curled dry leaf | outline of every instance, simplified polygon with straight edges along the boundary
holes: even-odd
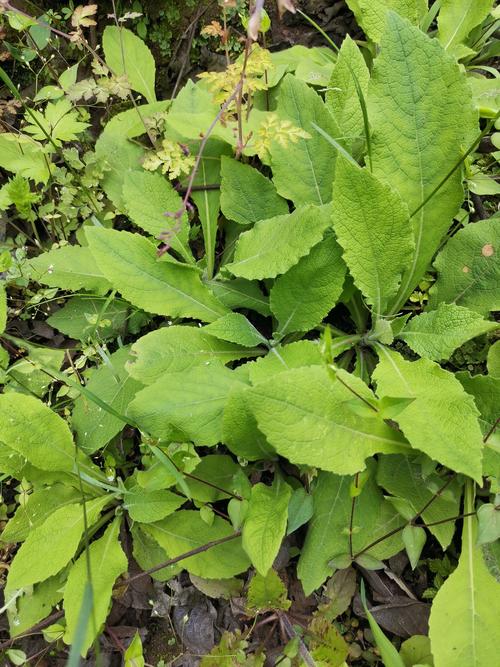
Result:
[[[77,6],[74,11],[71,18],[71,22],[72,26],[76,28],[87,27],[91,26],[96,25],[96,21],[91,17],[96,13],[98,5],[94,4],[82,6],[82,5]]]

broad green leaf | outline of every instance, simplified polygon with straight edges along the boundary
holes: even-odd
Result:
[[[243,368],[248,369],[248,375],[252,384],[257,384],[282,372],[295,368],[323,365],[323,360],[320,347],[317,342],[304,340],[282,346],[281,345],[273,346],[267,355],[258,359],[254,362],[247,363]]]
[[[128,412],[144,431],[161,438],[168,438],[172,427],[182,432],[190,440],[199,445],[216,445],[222,438],[222,415],[227,396],[231,388],[240,383],[234,372],[217,363],[206,366],[194,367],[182,372],[165,374],[153,384],[139,392],[129,406]]]
[[[135,486],[125,494],[123,506],[127,511],[132,520],[143,523],[152,523],[160,520],[171,514],[181,507],[186,502],[186,498],[167,490],[157,490],[147,491],[141,487]]]
[[[366,169],[360,169],[340,155],[338,160],[333,190],[333,224],[338,240],[344,251],[343,256],[355,282],[377,314],[384,314],[398,290],[403,272],[412,259],[414,248],[408,209],[397,192],[388,185],[380,181]]]
[[[248,512],[245,518],[242,531],[242,545],[258,573],[264,576],[268,573],[277,555],[286,532],[288,512],[288,505],[292,491],[291,487],[275,476],[272,487],[261,483],[256,484],[252,488]]]
[[[109,302],[105,297],[95,298],[88,296],[73,296],[63,306],[47,319],[47,323],[68,336],[77,340],[85,341],[92,340],[104,340],[115,337],[125,332],[128,320],[131,313],[131,306],[126,302],[116,298]]]
[[[186,483],[189,489],[191,497],[200,502],[206,503],[210,503],[229,498],[229,495],[223,491],[234,492],[233,476],[241,469],[231,456],[215,454],[203,456],[201,460],[194,470],[190,474],[193,476],[185,479]]]
[[[434,667],[434,662],[431,650],[430,641],[428,637],[423,635],[415,635],[401,643],[400,656],[403,660],[405,667],[417,667],[421,665],[423,667]]]
[[[207,142],[193,184],[195,188],[192,193],[191,197],[197,208],[203,233],[206,263],[208,278],[212,278],[214,273],[216,239],[217,235],[221,193],[219,188],[210,190],[210,186],[217,185],[221,179],[221,154],[230,153],[230,148],[226,143],[213,139]],[[197,154],[200,149],[199,143],[191,148],[191,152]],[[196,186],[202,189],[197,190]]]
[[[289,74],[281,81],[278,99],[279,118],[288,120],[295,126],[310,134],[310,138],[299,138],[295,141],[289,139],[285,148],[278,141],[273,142],[270,150],[273,179],[279,194],[285,198],[292,200],[296,207],[306,204],[326,204],[331,200],[333,176],[336,154],[335,148],[329,143],[313,128],[312,122],[334,138],[338,138],[340,134],[337,124],[326,107],[320,96],[304,82]]]
[[[275,570],[271,569],[264,575],[257,573],[253,576],[248,586],[247,601],[247,606],[252,610],[261,612],[276,609],[287,610],[290,606],[291,602],[287,599],[287,590],[283,582]]]
[[[125,75],[132,90],[139,92],[151,103],[156,101],[155,88],[155,75],[156,71],[154,58],[149,49],[142,40],[127,28],[114,26],[107,26],[104,31],[102,39],[105,59],[108,66],[116,76]]]
[[[146,570],[166,562],[169,558],[166,552],[146,531],[146,527],[141,527],[141,524],[134,523],[131,528],[131,532],[133,540],[132,548],[134,558],[142,569]],[[182,565],[176,565],[174,564],[160,569],[150,575],[155,581],[166,581],[179,573],[182,569]]]
[[[457,472],[461,472],[479,481],[482,479],[482,436],[478,421],[479,413],[471,397],[467,395],[453,374],[441,368],[438,364],[426,359],[413,362],[407,361],[398,353],[378,346],[380,360],[375,370],[373,377],[377,385],[377,395],[395,398],[412,398],[416,399],[396,415],[396,420],[412,447],[420,450],[433,459]]]
[[[86,387],[94,394],[120,414],[125,415],[128,405],[138,391],[142,388],[142,384],[130,376],[125,368],[126,363],[130,356],[130,347],[122,347],[109,356],[107,363],[103,363],[96,369],[90,372]],[[105,411],[98,405],[82,394],[75,401],[72,416],[72,427],[76,431],[78,445],[86,454],[91,454],[103,447],[118,433],[124,428],[125,423],[117,417]]]
[[[341,129],[344,136],[343,143],[351,149],[363,143],[364,139],[364,123],[362,109],[354,80],[353,72],[366,99],[370,74],[363,56],[359,48],[348,34],[342,43],[336,64],[335,64],[326,95],[326,105]]]
[[[90,583],[92,590],[92,612],[87,620],[84,640],[81,647],[81,654],[85,655],[100,631],[101,626],[106,619],[111,601],[113,587],[117,578],[127,570],[128,560],[119,542],[120,519],[116,518],[101,537],[92,543],[88,550],[88,554],[84,552],[75,563],[69,573],[64,593],[64,608],[67,625],[64,641],[69,645],[73,642],[76,634],[82,602],[84,588]],[[90,580],[87,569],[90,568]]]
[[[189,79],[172,102],[166,121],[167,127],[187,139],[198,140],[201,133],[205,134],[220,111],[220,106],[213,101],[213,96],[202,81],[195,83]]]
[[[5,286],[4,281],[0,281],[0,333],[3,333],[5,330],[7,322],[7,298]]]
[[[500,615],[500,583],[496,581],[490,573],[484,561],[481,549],[476,543],[477,533],[477,520],[475,516],[464,517],[462,536],[462,548],[457,568],[440,588],[433,602],[429,624],[429,633],[432,651],[436,667],[481,667],[495,663],[500,651],[500,636],[498,632],[498,619]],[[474,510],[472,484],[468,483],[464,508],[466,513]]]
[[[468,225],[451,238],[435,260],[434,265],[438,273],[437,280],[430,290],[429,307],[434,308],[442,301],[466,307],[486,316],[491,310],[500,310],[500,235],[498,219],[490,219]]]
[[[53,380],[47,372],[54,371],[58,372],[65,358],[65,351],[46,347],[40,347],[32,345],[22,340],[22,347],[28,354],[10,366],[7,372],[10,379],[5,391],[15,391],[19,393],[31,394],[41,398],[45,395]]]
[[[487,439],[483,459],[483,475],[497,477],[500,469],[500,437],[497,429],[498,409],[500,402],[500,383],[496,377],[479,375],[472,376],[467,372],[460,372],[455,374],[467,393],[474,398],[474,402],[480,413],[479,423],[483,434]]]
[[[256,419],[259,428],[276,451],[293,463],[308,465],[340,474],[352,474],[365,469],[365,459],[378,452],[394,453],[401,450],[404,441],[396,431],[385,424],[382,418],[368,408],[361,414],[351,409],[349,404],[356,396],[341,382],[332,378],[324,368],[312,366],[287,371],[256,385],[248,395],[250,407]],[[349,376],[349,384],[358,394],[372,396],[370,391],[358,377]]]
[[[0,394],[0,430],[2,442],[26,458],[28,462],[43,470],[52,471],[73,471],[76,454],[71,433],[66,422],[41,401],[33,397],[16,393]]]
[[[208,283],[216,297],[226,306],[231,309],[241,308],[245,308],[253,310],[264,316],[270,315],[269,300],[261,291],[257,283],[240,278],[229,280],[213,280]]]
[[[277,194],[274,184],[256,169],[235,159],[223,155],[221,163],[221,210],[225,217],[242,225],[249,225],[261,220],[288,213],[288,206],[285,200]]]
[[[387,11],[392,10],[408,20],[417,26],[427,11],[427,0],[347,0],[348,5],[355,15],[357,21],[369,38],[375,42],[379,42],[386,25]]]
[[[229,393],[224,407],[222,427],[223,431],[222,440],[232,453],[251,461],[274,458],[275,454],[273,449],[267,442],[265,437],[259,430],[254,416],[248,406],[248,398],[250,389],[236,386]]]
[[[319,242],[330,223],[330,213],[328,207],[320,207],[309,205],[297,209],[291,214],[279,216],[266,220],[259,221],[253,228],[240,235],[236,248],[233,262],[225,267],[234,275],[249,279],[257,279],[272,278],[285,272],[298,262],[300,258],[308,254],[311,248]]]
[[[267,344],[267,340],[253,325],[245,316],[240,313],[228,313],[228,314],[204,327],[203,330],[216,338],[230,342],[235,343],[244,347],[256,347],[263,344]]]
[[[252,351],[232,343],[221,340],[210,335],[203,329],[196,327],[174,325],[153,331],[138,339],[132,346],[132,359],[127,366],[130,373],[134,378],[145,384],[151,384],[160,378],[166,373],[175,373],[216,361],[226,364],[232,361],[254,355]]]
[[[500,378],[500,340],[491,345],[488,351],[487,360],[487,364],[488,374],[496,378]]]
[[[407,456],[391,455],[379,457],[379,462],[377,470],[377,483],[394,497],[403,499],[410,505],[412,517],[427,507],[421,515],[425,525],[451,518],[460,514],[461,487],[456,480],[452,481],[444,492],[434,498],[436,491],[444,484],[444,480],[434,473],[425,477],[422,471],[422,466]],[[438,525],[430,526],[429,530],[436,538],[444,551],[451,544],[455,531],[455,524],[452,520]]]
[[[297,487],[293,492],[289,502],[288,509],[287,536],[309,521],[313,513],[313,497],[302,487]]]
[[[147,526],[147,531],[169,555],[173,558],[214,541],[233,536],[233,530],[230,524],[216,515],[211,526],[207,525],[201,518],[199,512],[191,510],[180,510],[162,521]],[[199,554],[192,556],[181,561],[181,566],[190,573],[208,579],[228,578],[246,571],[250,563],[241,545],[241,537],[236,537],[222,544],[214,546]]]
[[[14,515],[7,523],[0,536],[0,540],[5,543],[12,543],[24,541],[32,530],[43,524],[48,517],[55,511],[70,504],[78,502],[81,498],[81,493],[72,487],[57,483],[47,488],[35,489],[28,497],[27,501],[18,507]]]
[[[408,206],[412,218],[415,246],[414,258],[404,273],[398,299],[394,311],[404,302],[424,273],[463,200],[462,176],[459,168],[425,205],[421,206],[459,160],[477,130],[477,118],[472,106],[471,94],[466,78],[453,58],[445,53],[440,44],[426,35],[393,12],[389,12],[386,27],[381,42],[380,54],[376,59],[369,90],[369,116],[373,131],[372,146],[373,168],[375,176],[390,183]]]
[[[402,531],[402,540],[412,568],[414,571],[417,566],[424,547],[427,540],[427,536],[424,528],[408,524]]]
[[[477,544],[485,544],[494,542],[500,539],[500,512],[494,504],[490,503],[482,504],[477,511],[478,527],[478,535]]]
[[[466,40],[471,30],[483,22],[488,15],[494,4],[492,0],[442,0],[438,20],[438,37],[444,48],[452,53],[456,55],[460,54],[460,47]]]
[[[243,585],[243,580],[235,578],[217,579],[205,579],[194,575],[190,575],[190,579],[192,584],[205,595],[212,598],[229,600],[235,597],[241,596]]]
[[[102,295],[110,289],[110,284],[100,269],[88,248],[74,245],[66,245],[41,254],[28,262],[31,273],[31,278],[37,282],[53,287],[71,291],[87,290]]]
[[[9,625],[11,636],[14,637],[25,632],[40,621],[48,617],[55,605],[60,602],[63,596],[63,591],[66,575],[64,571],[28,588],[21,596],[16,599],[14,606],[9,608],[7,615],[9,619]]]
[[[6,588],[10,591],[28,586],[44,580],[58,573],[70,560],[74,556],[83,535],[85,526],[83,505],[75,503],[61,507],[49,515],[44,523],[32,530],[17,552],[11,564],[7,580]],[[111,497],[105,496],[88,501],[85,508],[87,519],[87,525],[91,526],[96,520],[104,506],[110,501]]]
[[[37,183],[46,183],[50,175],[50,156],[45,154],[41,144],[26,135],[5,132],[0,134],[0,167],[23,177],[32,179]]]
[[[159,173],[142,172],[125,174],[123,189],[123,199],[126,211],[133,223],[153,236],[157,237],[163,232],[170,231],[170,235],[166,242],[187,261],[192,262],[193,260],[188,241],[188,223],[186,213],[179,219],[173,215],[182,208],[182,200],[169,181]]]
[[[337,302],[341,294],[345,278],[346,268],[341,255],[341,249],[333,235],[329,235],[322,241],[311,249],[310,253],[301,259],[284,274],[277,278],[270,292],[270,302],[272,311],[278,322],[277,334],[281,337],[291,332],[300,331],[308,331],[320,323]]]
[[[170,261],[159,261],[154,244],[138,234],[95,227],[87,230],[90,248],[95,260],[106,276],[123,297],[135,305],[149,312],[174,317],[190,317],[209,322],[228,312],[201,281],[199,271],[194,267]]]
[[[499,325],[495,322],[487,321],[475,312],[454,304],[446,304],[441,302],[436,310],[425,312],[411,319],[402,331],[399,337],[407,343],[412,350],[421,356],[437,361],[449,359],[453,352],[465,342],[482,334],[495,330]]]
[[[321,471],[313,487],[314,510],[298,565],[298,574],[307,595],[320,586],[333,573],[334,567],[330,562],[336,556],[350,554],[349,531],[353,501],[350,491],[354,478],[347,476],[339,476]],[[376,540],[402,525],[403,520],[385,498],[375,482],[375,466],[372,461],[368,466],[370,474],[354,504],[352,544],[353,556]],[[367,553],[377,559],[387,559],[401,550],[402,546],[400,535],[394,535],[370,548]]]

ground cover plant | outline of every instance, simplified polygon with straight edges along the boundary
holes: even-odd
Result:
[[[77,665],[82,656],[99,665],[110,641],[127,665],[145,665],[143,627],[118,633],[112,614],[140,599],[158,616],[162,598],[179,608],[177,653],[154,664],[329,666],[382,664],[386,667],[466,667],[497,664],[500,645],[500,442],[497,435],[500,359],[496,314],[500,304],[498,248],[498,90],[496,74],[498,11],[490,1],[348,1],[365,38],[346,37],[338,48],[317,22],[287,1],[277,3],[315,30],[323,46],[270,51],[265,45],[271,19],[259,0],[249,8],[238,2],[221,2],[221,16],[204,27],[226,60],[225,67],[188,80],[172,99],[156,99],[156,62],[146,43],[126,26],[141,16],[113,6],[98,48],[89,37],[99,10],[94,4],[68,9],[65,29],[54,14],[33,17],[3,2],[3,19],[20,43],[6,42],[10,59],[47,68],[31,98],[18,92],[14,70],[0,69],[6,94],[0,138],[0,166],[6,175],[0,197],[7,228],[2,232],[0,450],[2,485],[3,611],[9,630],[1,646],[6,662],[26,664],[25,636],[44,631],[43,655]],[[194,610],[186,601],[186,585],[205,600],[205,616],[216,613],[213,600],[222,600],[232,619],[186,662],[179,647]],[[78,56],[72,66],[54,70],[47,52],[54,38],[68,43]]]

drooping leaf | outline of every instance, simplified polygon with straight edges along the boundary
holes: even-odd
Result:
[[[460,57],[461,53],[461,48],[472,29],[479,25],[488,16],[493,4],[492,0],[448,0],[442,0],[438,20],[438,37],[444,48],[451,53]]]
[[[364,485],[358,497],[353,501],[350,490],[353,480],[350,476],[339,476],[321,471],[313,488],[314,510],[298,565],[298,574],[306,594],[310,593],[321,585],[334,570],[331,561],[337,556],[350,554],[349,529],[353,504],[354,509],[352,542],[353,556],[379,538],[400,526],[404,522],[391,505],[384,498],[374,479],[375,471],[373,461],[369,466],[370,476]],[[400,535],[394,535],[372,547],[366,553],[379,560],[387,558],[398,552],[402,545]]]
[[[74,556],[83,534],[85,525],[84,518],[84,510],[81,504],[75,503],[61,507],[48,516],[43,524],[32,530],[17,552],[9,570],[6,589],[10,591],[40,582],[58,573],[70,560]],[[110,501],[110,497],[105,496],[88,501],[85,508],[88,526],[92,526],[104,506]]]
[[[192,254],[189,248],[187,215],[183,214],[180,219],[173,215],[181,209],[182,200],[169,181],[163,176],[158,173],[143,172],[133,173],[129,172],[125,176],[123,187],[123,199],[126,210],[133,223],[150,234],[157,237],[163,232],[170,231],[167,243],[188,262],[192,262]]]
[[[364,136],[364,126],[363,113],[353,75],[356,77],[362,92],[365,97],[368,89],[369,71],[359,48],[348,34],[343,41],[335,64],[326,95],[326,104],[343,133],[345,146],[350,147],[350,153],[353,148],[362,144]]]
[[[278,320],[277,334],[281,337],[291,332],[300,331],[307,331],[313,328],[323,320],[336,303],[341,294],[345,278],[346,268],[341,255],[341,249],[333,235],[329,235],[322,241],[311,249],[309,255],[303,257],[283,275],[277,278],[271,290],[270,301],[272,312]]]
[[[400,452],[403,441],[398,433],[385,424],[378,414],[367,407],[362,415],[350,408],[349,403],[356,397],[338,380],[332,379],[326,370],[320,367],[312,366],[287,371],[258,384],[248,393],[249,404],[259,427],[276,451],[293,463],[309,465],[340,474],[352,474],[365,468],[365,459],[377,452]],[[354,376],[349,376],[350,385],[358,394],[371,396],[371,392],[361,380]]]
[[[56,483],[47,488],[35,489],[28,497],[27,502],[18,507],[14,515],[8,522],[1,534],[0,540],[5,543],[12,543],[24,541],[28,536],[30,532],[39,526],[55,511],[70,504],[78,502],[81,498],[81,493],[74,488],[64,484]]]
[[[470,339],[498,328],[498,323],[485,320],[477,313],[466,308],[455,304],[440,303],[437,310],[425,312],[415,317],[411,318],[402,331],[399,337],[407,343],[411,349],[421,356],[436,361],[447,360],[457,348]]]
[[[30,463],[43,470],[52,471],[73,471],[76,454],[71,433],[66,422],[41,401],[31,396],[15,393],[0,394],[0,425],[1,441],[27,459]]]
[[[63,307],[46,319],[49,324],[63,333],[72,338],[86,342],[90,339],[106,340],[115,337],[124,332],[131,309],[128,303],[119,299],[113,299],[110,303],[105,297],[95,298],[88,296],[74,296],[67,301]]]
[[[4,283],[3,280],[0,284],[0,333],[3,333],[5,331],[7,320],[7,297]]]
[[[466,394],[458,381],[452,374],[430,360],[424,359],[414,362],[406,361],[400,354],[379,346],[380,360],[373,375],[379,396],[386,396],[394,398],[412,398],[416,399],[396,415],[396,420],[412,446],[424,452],[431,458],[457,472],[461,472],[479,481],[482,476],[482,437],[477,418],[479,413],[471,397]]]
[[[190,510],[179,510],[172,515],[161,521],[147,526],[147,531],[169,555],[173,558],[213,541],[229,537],[234,533],[230,524],[216,515],[211,526],[205,523],[198,512]],[[189,557],[182,561],[182,568],[195,575],[208,579],[227,578],[246,571],[249,565],[249,561],[241,545],[241,538],[236,537],[222,544],[214,546],[199,554]]]
[[[485,503],[477,510],[478,528],[478,536],[477,540],[478,544],[485,544],[494,542],[500,539],[500,512],[496,506],[492,503]]]
[[[130,347],[124,347],[109,356],[108,362],[101,365],[90,373],[90,378],[85,387],[120,414],[125,415],[128,405],[142,385],[128,374],[125,365],[130,356]],[[118,433],[125,427],[124,421],[105,411],[98,405],[90,400],[85,395],[80,395],[75,401],[72,416],[72,424],[77,436],[78,445],[86,454],[91,454],[103,447]]]
[[[7,612],[11,636],[14,637],[27,631],[34,625],[48,616],[53,608],[62,598],[65,579],[65,569],[63,571],[27,589],[21,597],[17,598],[14,604]]]
[[[299,487],[293,490],[288,507],[287,536],[309,521],[313,513],[313,498],[311,494],[307,493],[303,487]]]
[[[477,118],[473,110],[470,91],[466,78],[453,58],[445,53],[440,44],[426,35],[393,12],[388,12],[385,30],[381,41],[380,54],[376,59],[369,90],[369,116],[373,131],[372,146],[373,168],[375,176],[390,183],[407,205],[412,219],[415,244],[415,256],[404,273],[395,310],[403,303],[421,278],[447,230],[463,199],[461,170],[457,169],[426,205],[422,205],[462,156],[463,147],[468,146],[477,131]]]
[[[272,565],[277,555],[286,531],[288,512],[288,505],[292,491],[291,487],[276,477],[271,487],[259,482],[253,486],[249,503],[249,509],[244,521],[242,532],[242,544],[252,563],[260,575],[266,576]]]
[[[103,294],[110,289],[110,284],[98,266],[91,253],[87,247],[65,245],[41,254],[33,259],[29,263],[32,279],[38,282],[49,286],[71,291],[87,290],[97,294]]]
[[[143,523],[152,523],[160,520],[171,514],[181,507],[186,502],[186,498],[167,490],[154,490],[148,491],[138,486],[133,487],[125,494],[123,506],[127,511],[132,520]]]
[[[138,234],[95,227],[87,230],[90,248],[96,262],[111,283],[128,301],[149,312],[174,317],[189,317],[198,318],[204,321],[211,321],[224,314],[226,310],[201,281],[199,272],[194,266],[186,265],[171,261],[159,261],[153,244]]]
[[[101,626],[106,619],[111,601],[112,591],[116,579],[127,570],[128,560],[119,542],[120,519],[116,518],[101,537],[90,545],[88,553],[83,553],[71,568],[65,588],[64,595],[64,609],[67,626],[64,638],[66,643],[71,644],[75,638],[79,621],[84,589],[89,583],[92,587],[92,612],[86,622],[84,638],[81,645],[81,654],[85,655],[100,631]],[[88,565],[90,569],[90,581],[88,573]]]
[[[428,637],[424,635],[414,635],[402,643],[400,651],[400,656],[403,660],[405,667],[412,667],[421,665],[424,667],[434,667],[434,662],[431,650],[430,641]]]
[[[234,372],[217,363],[213,363],[208,366],[193,367],[183,372],[165,374],[153,384],[140,391],[129,405],[128,412],[143,430],[158,437],[168,437],[173,426],[198,445],[215,445],[221,441],[222,429],[222,415],[228,393],[233,386],[241,384]]]
[[[500,611],[500,585],[490,573],[484,561],[481,549],[476,543],[477,533],[477,520],[475,516],[466,516],[463,523],[462,546],[458,566],[439,589],[432,605],[429,626],[429,633],[432,651],[436,667],[461,667],[465,665],[476,667],[490,664],[500,652],[500,639],[497,628]],[[472,485],[468,483],[464,511],[469,514],[474,508]]]
[[[328,207],[319,207],[310,205],[297,209],[291,214],[276,217],[256,223],[254,227],[240,235],[236,248],[233,262],[225,267],[234,275],[249,279],[255,279],[272,278],[285,272],[298,262],[300,258],[308,254],[309,250],[321,240],[324,232],[330,224],[330,215]]]
[[[263,344],[267,344],[267,340],[242,313],[228,313],[228,314],[204,327],[205,331],[216,338],[230,342],[235,343],[244,347],[256,347]]]
[[[414,246],[408,208],[397,192],[385,183],[380,181],[366,169],[360,169],[340,155],[337,164],[333,192],[333,224],[338,240],[344,251],[343,256],[355,282],[377,314],[384,314],[398,290],[403,272],[411,261],[414,251]]]
[[[451,238],[436,258],[434,265],[438,272],[437,280],[430,290],[429,307],[434,308],[441,302],[451,303],[468,308],[486,316],[491,310],[500,310],[500,235],[497,219],[479,221],[472,225],[468,225]]]
[[[146,527],[138,523],[134,523],[131,528],[131,532],[133,540],[133,557],[144,571],[166,562],[169,558],[166,552],[154,539],[150,534],[146,532]],[[182,569],[182,565],[176,565],[174,564],[160,569],[151,574],[152,578],[157,581],[166,581],[179,573]]]
[[[156,70],[154,58],[149,49],[142,40],[127,28],[114,26],[106,26],[103,35],[103,47],[106,63],[112,72],[117,76],[126,75],[130,87],[144,96],[149,103],[156,102],[155,87],[155,76]]]
[[[436,491],[446,482],[435,473],[425,476],[422,471],[422,466],[407,456],[396,455],[380,456],[377,472],[377,483],[393,496],[403,499],[410,505],[412,517],[426,507],[421,515],[425,525],[449,519],[460,514],[461,489],[455,478],[442,493],[429,503],[434,498]],[[455,524],[452,520],[438,525],[430,526],[429,530],[440,543],[443,550],[447,548],[452,541],[455,530]]]
[[[383,33],[386,24],[387,12],[391,9],[417,26],[427,10],[427,0],[347,0],[348,6],[355,15],[357,21],[369,38],[378,43]]]
[[[286,148],[276,141],[272,145],[270,150],[273,179],[279,194],[287,199],[291,199],[297,207],[306,204],[326,204],[331,200],[333,176],[336,154],[335,148],[313,129],[312,122],[334,138],[338,138],[340,134],[337,124],[327,109],[321,98],[309,85],[288,74],[281,83],[278,99],[279,118],[285,118],[298,127],[310,134],[310,138],[300,138],[295,142],[289,141]]]
[[[221,163],[221,210],[225,217],[242,225],[249,225],[261,220],[270,218],[288,213],[288,206],[285,200],[277,194],[274,184],[256,169],[248,165],[229,157],[223,156]]]
[[[145,384],[151,384],[157,380],[166,373],[173,373],[183,371],[193,367],[216,361],[226,364],[231,361],[249,356],[253,356],[253,352],[238,345],[222,340],[210,335],[203,329],[197,327],[179,326],[174,325],[153,331],[138,339],[132,346],[132,361],[127,365],[131,376]]]
[[[124,667],[144,667],[145,663],[143,652],[143,649],[141,637],[137,630],[135,634],[124,654]]]

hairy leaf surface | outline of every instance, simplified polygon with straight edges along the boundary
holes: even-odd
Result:
[[[482,468],[482,437],[477,418],[479,413],[471,397],[466,394],[458,381],[453,375],[428,359],[424,359],[414,362],[406,361],[399,353],[379,347],[380,360],[373,375],[379,396],[385,396],[393,398],[414,398],[415,400],[399,412],[395,418],[411,445],[427,454],[432,459],[477,480],[481,480]]]
[[[142,236],[124,231],[118,231],[101,228],[89,228],[87,233],[91,250],[96,261],[115,289],[119,291],[125,299],[149,312],[174,317],[190,317],[212,322],[227,311],[201,281],[199,271],[194,267],[170,261],[158,261],[155,246]]]
[[[374,175],[390,183],[399,193],[413,215],[461,157],[463,149],[468,145],[477,130],[477,120],[472,107],[471,94],[465,77],[452,57],[446,54],[440,44],[427,36],[394,13],[390,11],[381,43],[380,55],[376,59],[369,92],[369,114],[373,130],[372,147]],[[404,302],[425,271],[449,226],[463,199],[461,170],[457,169],[430,201],[420,208],[412,218],[416,252],[413,260],[404,273],[398,303]]]

